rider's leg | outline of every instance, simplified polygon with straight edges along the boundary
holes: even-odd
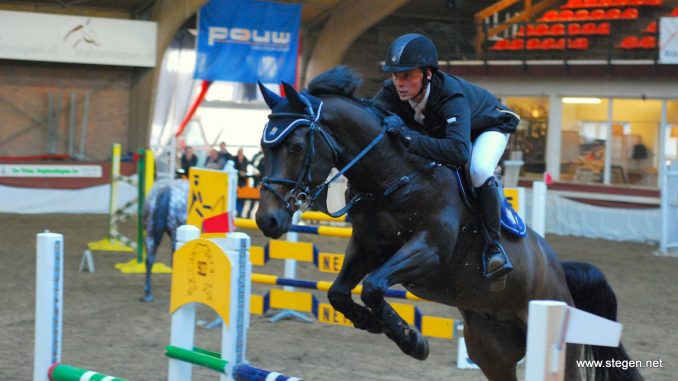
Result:
[[[494,175],[494,171],[503,153],[508,142],[508,134],[495,131],[488,131],[483,133],[474,141],[470,167],[472,183],[477,193],[479,200],[479,208],[484,224],[487,243],[484,250],[485,260],[485,275],[489,280],[494,280],[506,274],[512,270],[512,266],[500,242],[501,190]]]

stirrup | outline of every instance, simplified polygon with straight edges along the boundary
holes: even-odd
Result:
[[[488,244],[484,251],[483,256],[483,273],[486,279],[490,281],[495,281],[499,279],[513,270],[512,264],[508,256],[504,250],[502,245],[496,241],[492,243]],[[504,258],[504,264],[499,268],[491,272],[488,272],[488,262],[491,257],[498,254]],[[496,248],[496,251],[493,250],[491,254],[488,252],[490,248]]]

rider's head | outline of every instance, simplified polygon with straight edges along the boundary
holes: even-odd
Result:
[[[438,68],[438,57],[436,47],[430,39],[420,34],[413,33],[401,36],[394,40],[388,48],[386,60],[382,68],[383,71],[391,73],[395,87],[401,100],[420,99],[433,74]]]

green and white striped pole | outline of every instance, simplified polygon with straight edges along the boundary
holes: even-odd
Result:
[[[124,379],[102,374],[92,371],[65,364],[56,363],[49,369],[49,380],[52,381],[128,381]]]

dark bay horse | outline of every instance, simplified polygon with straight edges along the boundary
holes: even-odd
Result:
[[[294,212],[314,202],[323,210],[327,176],[333,167],[343,171],[349,182],[347,198],[353,229],[342,268],[328,293],[329,302],[358,328],[374,333],[385,333],[405,353],[422,361],[428,356],[428,344],[425,338],[402,319],[384,299],[384,291],[399,283],[417,296],[458,308],[464,319],[464,334],[469,355],[490,381],[516,380],[516,363],[525,355],[528,303],[534,299],[558,300],[609,319],[615,319],[617,307],[614,293],[600,271],[591,265],[582,263],[561,263],[546,241],[531,230],[522,240],[504,235],[501,241],[515,266],[501,292],[493,292],[483,275],[480,253],[483,245],[479,218],[464,205],[455,182],[455,173],[449,168],[430,163],[420,157],[409,154],[396,141],[385,138],[382,123],[384,112],[353,96],[360,79],[347,68],[339,67],[318,76],[309,84],[308,93],[299,93],[289,84],[283,83],[286,96],[282,98],[259,84],[263,95],[272,112],[262,138],[265,166],[261,197],[256,222],[266,236],[277,238],[289,230]],[[629,359],[622,348],[568,346],[566,379],[583,380],[587,373],[595,373],[596,380],[640,380],[637,370],[603,369],[578,370],[574,361],[586,354],[595,359]],[[362,306],[352,299],[350,290],[363,281]]]

